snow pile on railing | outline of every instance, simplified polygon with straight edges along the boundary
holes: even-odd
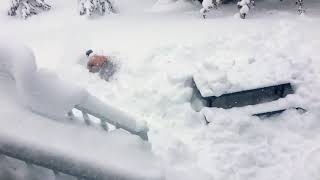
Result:
[[[24,104],[33,111],[47,116],[53,118],[63,118],[67,113],[69,111],[84,98],[88,95],[87,91],[60,79],[57,75],[44,69],[38,69],[35,61],[35,57],[32,51],[27,47],[2,41],[0,45],[0,70],[2,74],[7,73],[10,77],[14,79],[19,97]]]
[[[14,82],[0,76],[0,108],[0,113],[1,117],[0,122],[0,179],[32,180],[53,179],[61,180],[65,178],[56,178],[62,175],[69,175],[77,177],[90,177],[84,179],[161,179],[162,175],[161,167],[158,165],[157,160],[152,153],[150,144],[147,142],[122,130],[115,130],[108,133],[83,126],[79,126],[62,123],[45,118],[29,111],[19,104],[19,99],[16,92]],[[56,174],[54,176],[53,170]],[[18,159],[23,161],[15,160]]]

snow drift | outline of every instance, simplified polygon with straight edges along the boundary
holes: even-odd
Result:
[[[33,111],[54,118],[63,118],[75,105],[80,103],[82,99],[87,96],[87,91],[60,79],[57,75],[45,69],[38,69],[35,61],[35,57],[31,49],[22,45],[10,43],[1,40],[0,49],[0,72],[15,81],[18,94],[22,102]]]

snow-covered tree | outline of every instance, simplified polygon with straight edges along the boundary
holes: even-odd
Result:
[[[200,12],[202,14],[203,18],[206,18],[208,13],[212,9],[217,9],[221,3],[222,4],[231,3],[235,1],[233,0],[188,0],[191,1],[199,1],[202,5]],[[240,17],[243,19],[245,19],[249,12],[255,5],[255,0],[238,0],[237,5],[237,6],[239,10]],[[306,11],[304,7],[304,0],[295,0],[298,7],[298,13],[301,14],[305,13]],[[280,0],[278,1],[282,1],[284,0]]]
[[[248,14],[249,10],[255,6],[255,1],[253,0],[240,0],[237,4],[238,8],[240,12],[240,17],[243,19],[245,19],[247,14]]]
[[[80,15],[85,15],[90,16],[94,14],[103,15],[111,13],[115,13],[115,10],[110,0],[79,0],[79,5]]]
[[[303,0],[296,0],[296,4],[298,5],[298,13],[301,14],[305,13],[304,4],[303,5]]]
[[[47,4],[44,0],[12,0],[11,2],[11,6],[8,12],[8,15],[13,16],[19,16],[25,19],[33,15],[35,15],[41,12],[42,11],[47,11],[51,9],[51,6]]]
[[[200,11],[201,15],[202,13],[203,18],[206,18],[208,12],[212,9],[217,9],[219,4],[221,3],[221,0],[202,0],[202,4],[203,8]]]

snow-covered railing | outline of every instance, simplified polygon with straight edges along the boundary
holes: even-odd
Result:
[[[100,120],[100,124],[103,129],[109,132],[109,128],[108,124],[112,125],[117,129],[121,128],[133,134],[137,135],[142,138],[142,139],[147,141],[148,139],[148,128],[144,122],[140,123],[137,122],[137,121],[120,110],[114,108],[100,101],[100,100],[93,96],[89,95],[86,99],[79,104],[75,106],[75,109],[81,111],[84,121],[89,127],[92,123],[92,120],[91,120],[89,115],[93,116],[99,119]],[[69,119],[74,119],[75,115],[71,110],[67,115],[71,118]]]
[[[89,94],[86,90],[72,84],[61,79],[54,73],[38,68],[35,62],[35,57],[31,49],[19,44],[11,44],[7,43],[0,44],[0,57],[1,65],[0,74],[4,74],[5,80],[9,86],[12,93],[14,103],[20,101],[24,106],[17,105],[17,113],[8,112],[9,116],[3,116],[12,123],[10,128],[3,128],[0,132],[0,156],[5,156],[20,160],[33,167],[33,165],[43,167],[53,171],[57,176],[61,173],[73,176],[79,179],[100,180],[106,179],[110,180],[115,179],[144,179],[148,180],[159,179],[163,179],[162,174],[154,163],[155,161],[148,142],[145,142],[140,139],[122,131],[114,131],[106,134],[100,131],[92,131],[87,128],[75,127],[75,128],[52,121],[50,119],[66,119],[67,112],[71,117],[78,118],[69,111],[74,108],[81,111],[86,123],[90,125],[90,115],[100,119],[102,127],[108,131],[108,124],[112,124],[116,128],[120,128],[139,136],[144,140],[148,140],[147,132],[148,128],[144,122],[137,121],[122,111],[104,103],[95,97]],[[21,118],[14,115],[21,112],[26,113],[26,118]],[[46,131],[41,128],[46,126]],[[60,132],[64,136],[59,136]],[[19,127],[15,127],[18,123]]]
[[[97,98],[91,95],[84,89],[64,80],[59,78],[55,73],[42,69],[38,69],[35,61],[35,57],[31,49],[22,45],[16,44],[10,45],[0,45],[0,59],[4,70],[0,71],[7,74],[15,81],[16,90],[26,107],[36,113],[51,119],[65,119],[67,112],[71,119],[75,117],[72,111],[73,108],[80,110],[87,125],[91,124],[90,115],[100,119],[101,125],[104,129],[108,131],[108,124],[112,125],[116,128],[120,128],[139,136],[144,140],[148,140],[147,131],[148,133],[148,128],[145,122],[141,121],[137,121],[126,113],[107,104],[102,102]]]
[[[20,144],[16,144],[9,142],[1,142],[0,150],[0,154],[1,158],[5,158],[5,156],[19,160],[23,161],[29,166],[37,166],[45,168],[53,171],[54,175],[57,176],[61,173],[75,177],[79,179],[93,180],[96,179],[108,179],[109,176],[106,173],[99,171],[99,168],[91,167],[78,161],[70,160],[64,156],[60,156],[56,154],[50,154],[42,150],[36,149],[29,147],[23,146]],[[113,172],[108,172],[111,173]]]
[[[160,179],[163,177],[156,177],[158,176],[150,177],[142,177],[139,175],[129,173],[129,174],[125,171],[114,171],[112,168],[108,167],[99,166],[98,164],[88,162],[85,160],[64,155],[64,154],[57,151],[49,150],[51,149],[41,148],[24,142],[18,141],[13,140],[15,139],[0,137],[0,160],[8,157],[22,161],[26,163],[27,167],[38,166],[52,171],[52,175],[58,177],[64,174],[65,175],[73,176],[79,180],[134,180],[147,179],[145,180],[154,179]]]

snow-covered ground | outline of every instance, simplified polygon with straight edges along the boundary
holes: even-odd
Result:
[[[236,180],[278,179],[285,180],[305,179],[320,180],[320,124],[319,120],[320,62],[320,4],[317,0],[305,1],[307,12],[304,16],[297,16],[294,1],[286,0],[282,3],[275,0],[257,2],[257,7],[251,11],[246,20],[242,20],[235,16],[236,10],[235,5],[226,5],[211,13],[206,20],[201,19],[199,12],[200,8],[181,1],[169,4],[158,3],[154,0],[118,0],[116,4],[120,14],[94,19],[89,19],[78,16],[75,1],[51,0],[52,10],[24,21],[6,15],[8,2],[0,1],[0,36],[23,42],[34,50],[38,66],[49,69],[57,73],[60,77],[69,81],[73,81],[104,101],[134,115],[139,119],[148,121],[150,131],[149,136],[153,152],[159,159],[166,172],[167,179]],[[216,94],[249,88],[275,82],[288,81],[292,82],[296,90],[296,94],[289,97],[285,103],[292,105],[298,104],[309,111],[301,115],[295,111],[287,111],[279,116],[264,120],[249,116],[238,108],[229,110],[213,109],[205,109],[201,112],[194,111],[190,104],[193,89],[185,83],[200,70],[213,85]],[[117,56],[121,62],[121,68],[112,81],[108,82],[103,81],[96,75],[90,74],[78,60],[88,48],[98,49],[101,53]],[[203,124],[202,113],[206,113],[208,120],[212,122],[208,127]]]

